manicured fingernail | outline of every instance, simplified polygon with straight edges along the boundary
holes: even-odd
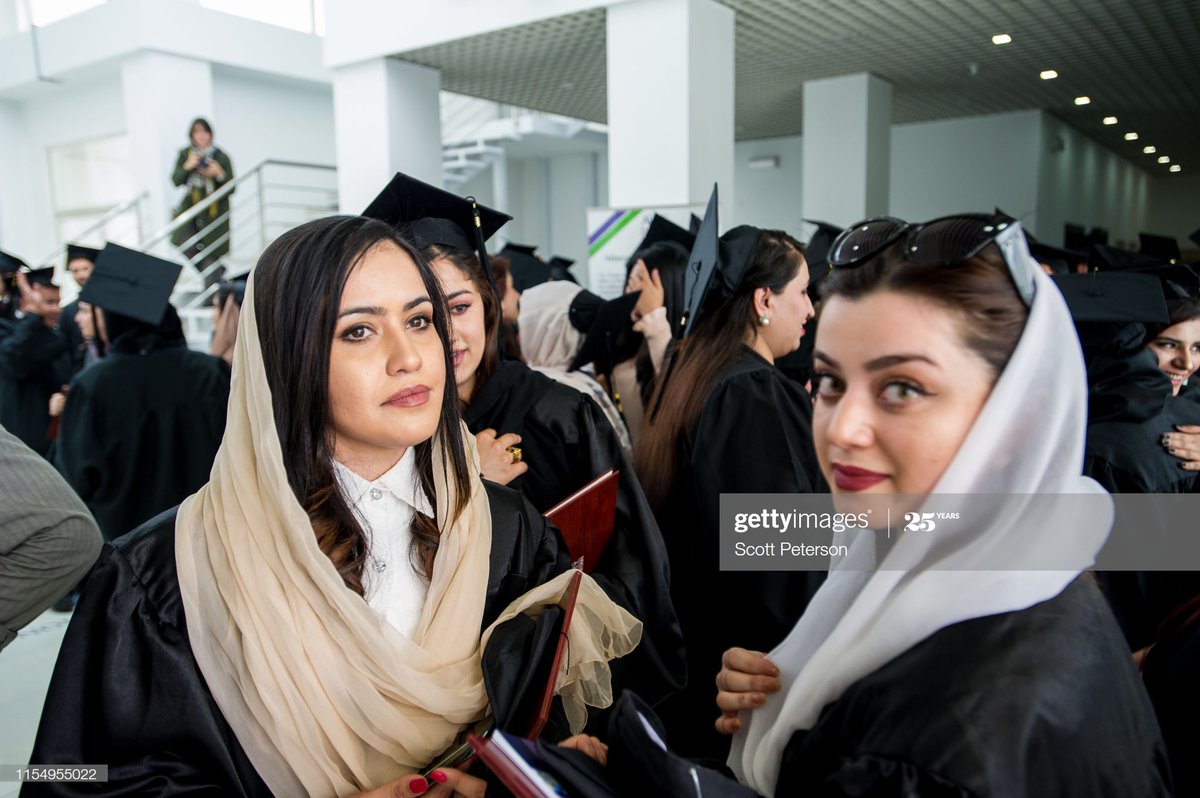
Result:
[[[447,781],[447,777],[445,773],[439,770],[435,770],[430,773],[430,778],[434,781],[440,783],[444,783]]]
[[[422,777],[418,777],[411,780],[408,784],[408,788],[413,794],[420,795],[427,791],[429,788],[428,782]]]
[[[760,706],[765,703],[765,694],[754,694],[751,699],[753,704],[757,706]]]

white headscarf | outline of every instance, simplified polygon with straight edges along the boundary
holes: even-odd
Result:
[[[823,708],[839,698],[845,689],[941,629],[961,621],[1020,610],[1055,597],[1093,562],[1109,533],[1114,518],[1111,499],[1077,504],[1040,502],[1005,514],[972,513],[987,520],[983,525],[952,527],[937,535],[903,535],[878,566],[897,570],[871,570],[876,538],[871,532],[845,536],[851,554],[836,564],[795,628],[768,657],[780,668],[783,690],[763,707],[742,714],[743,730],[735,735],[728,763],[742,781],[766,796],[775,793],[783,751],[796,730],[813,728]],[[1103,487],[1081,475],[1085,436],[1086,380],[1082,356],[1066,304],[1053,282],[1034,265],[1035,296],[1022,337],[968,435],[934,489],[935,494],[970,495],[1105,494]],[[1036,548],[1068,571],[995,570]],[[1000,242],[1009,257],[1031,258],[1024,243]]]
[[[519,315],[520,344],[523,358],[528,366],[591,397],[603,410],[626,452],[632,452],[632,443],[624,420],[612,400],[596,380],[586,373],[568,370],[583,344],[586,335],[571,324],[569,316],[570,304],[584,288],[569,281],[552,281],[529,288],[521,295]]]

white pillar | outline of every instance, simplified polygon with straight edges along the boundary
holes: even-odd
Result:
[[[18,15],[17,0],[0,0],[0,39],[15,35],[18,31]]]
[[[178,151],[189,144],[189,125],[194,118],[203,117],[214,127],[214,144],[220,146],[221,120],[213,117],[213,86],[211,66],[208,62],[153,52],[141,52],[122,61],[121,74],[126,130],[129,144],[130,164],[136,190],[149,192],[149,200],[143,204],[142,231],[148,237],[169,222],[183,192],[172,184],[171,175]],[[235,173],[248,165],[234,162]]]
[[[714,182],[720,184],[720,201],[725,220],[731,218],[734,195],[734,10],[713,0],[637,0],[610,6],[607,11],[607,79],[609,146],[609,203],[614,207],[705,204]]]
[[[806,82],[803,88],[803,133],[802,208],[805,217],[819,219],[843,226],[888,212],[889,192],[892,85],[873,75],[862,73]]]
[[[356,214],[363,210],[397,171],[438,186],[442,186],[440,108],[440,74],[438,70],[389,58],[381,58],[337,68],[334,72],[334,102],[339,201],[342,212]]]

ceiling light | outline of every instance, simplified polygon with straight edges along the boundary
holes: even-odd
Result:
[[[1138,139],[1138,134],[1135,132],[1128,132],[1124,134],[1125,141],[1134,141]]]
[[[1166,164],[1170,162],[1169,156],[1163,155],[1158,158],[1157,161],[1160,164]]]
[[[1107,126],[1114,125],[1118,123],[1118,118],[1115,116],[1106,116],[1103,120],[1103,124]]]
[[[1051,69],[1042,71],[1039,76],[1043,80],[1050,80],[1054,79],[1058,77],[1058,74],[1055,70]]]
[[[1152,145],[1148,145],[1143,148],[1143,153],[1148,154],[1152,154],[1156,152],[1156,147]]]
[[[992,39],[993,44],[997,45],[1001,45],[1009,43],[1013,40],[1010,34],[998,34],[993,36]]]
[[[1088,105],[1091,101],[1090,97],[1086,96],[1077,96],[1074,100],[1074,104],[1078,106]]]
[[[1169,172],[1176,173],[1181,171],[1181,166],[1177,164],[1173,165],[1169,168]]]

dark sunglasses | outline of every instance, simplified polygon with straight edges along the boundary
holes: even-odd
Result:
[[[902,241],[901,256],[910,261],[925,265],[953,266],[971,259],[992,243],[997,244],[1021,297],[1027,306],[1031,305],[1033,293],[1033,276],[1025,238],[1019,222],[1003,215],[963,214],[943,217],[921,224],[913,224],[891,217],[872,218],[848,227],[834,241],[829,251],[828,262],[833,269],[858,266]]]

